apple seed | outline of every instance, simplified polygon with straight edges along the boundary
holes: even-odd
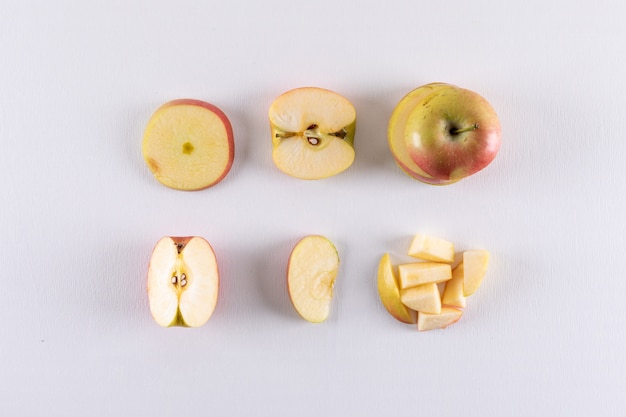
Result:
[[[177,276],[173,276],[171,280],[172,282],[172,284],[176,285],[178,279]]]
[[[314,146],[315,146],[319,145],[320,141],[318,138],[312,137],[307,136],[307,139],[309,143],[310,144]]]

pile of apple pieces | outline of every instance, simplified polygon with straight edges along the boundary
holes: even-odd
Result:
[[[423,261],[398,265],[396,274],[388,253],[383,256],[379,264],[378,277],[378,289],[381,300],[388,312],[399,321],[410,324],[416,324],[419,331],[444,328],[458,321],[462,316],[467,297],[473,294],[481,284],[486,273],[489,260],[489,252],[485,250],[470,250],[462,252],[462,261],[452,269],[455,259],[454,245],[446,240],[418,233],[411,244],[408,254]],[[443,294],[440,293],[440,285],[444,285]]]

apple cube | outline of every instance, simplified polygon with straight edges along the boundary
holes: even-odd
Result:
[[[466,297],[471,295],[478,289],[482,282],[486,273],[489,261],[489,252],[485,250],[471,250],[463,252],[464,278],[464,282],[463,286],[464,290],[464,294]]]
[[[442,299],[442,304],[448,306],[462,308],[466,307],[466,299],[464,295],[464,266],[461,262],[457,267],[452,270],[452,278],[445,283]]]
[[[420,233],[415,236],[408,252],[409,255],[418,258],[431,261],[452,263],[454,260],[454,247],[453,243],[443,239],[426,235]]]
[[[424,331],[444,328],[458,321],[462,315],[462,310],[451,307],[443,306],[439,314],[435,314],[420,312],[418,314],[418,319],[417,323],[418,331]]]
[[[381,259],[379,264],[377,281],[379,294],[382,304],[393,317],[402,322],[410,324],[416,323],[416,316],[415,312],[407,308],[401,301],[398,280],[391,263],[389,254],[385,253]]]
[[[448,264],[428,262],[418,262],[399,265],[398,267],[401,289],[403,289],[429,283],[438,283],[446,281],[451,278],[451,266]]]
[[[441,309],[441,300],[439,291],[436,283],[430,283],[408,288],[401,290],[400,297],[403,304],[408,307],[416,311],[420,312],[436,314],[440,313]]]

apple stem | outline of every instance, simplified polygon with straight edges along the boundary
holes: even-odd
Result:
[[[469,127],[462,129],[451,129],[450,132],[452,134],[457,134],[475,130],[479,128],[479,124],[477,123],[475,123],[475,124]]]

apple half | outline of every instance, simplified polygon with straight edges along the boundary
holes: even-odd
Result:
[[[232,126],[226,115],[214,105],[194,99],[179,99],[164,104],[154,113],[148,122],[143,138],[143,155],[146,163],[152,173],[161,184],[174,189],[189,191],[204,189],[219,183],[228,173],[232,165],[234,157],[234,142]]]
[[[288,262],[287,277],[288,292],[293,306],[300,316],[309,322],[318,323],[325,321],[329,317],[330,305],[333,295],[333,288],[338,272],[340,260],[335,246],[325,237],[317,235],[310,235],[300,240],[293,249]]]
[[[385,252],[379,263],[377,280],[379,296],[383,305],[392,316],[403,323],[412,324],[416,323],[416,315],[414,311],[406,307],[401,301],[399,285],[397,276],[394,272],[391,262],[389,254]]]
[[[164,237],[157,242],[153,250],[149,263],[147,282],[147,288],[150,310],[155,322],[164,327],[178,326],[189,327],[199,327],[205,324],[211,316],[216,306],[218,296],[219,278],[216,256],[210,244],[203,237]]]
[[[352,165],[356,154],[353,147],[356,124],[356,110],[349,100],[334,92],[316,87],[302,87],[284,93],[273,102],[269,110],[269,116],[273,147],[272,156],[275,164],[280,170],[293,177],[310,180],[326,178],[342,172]]]

